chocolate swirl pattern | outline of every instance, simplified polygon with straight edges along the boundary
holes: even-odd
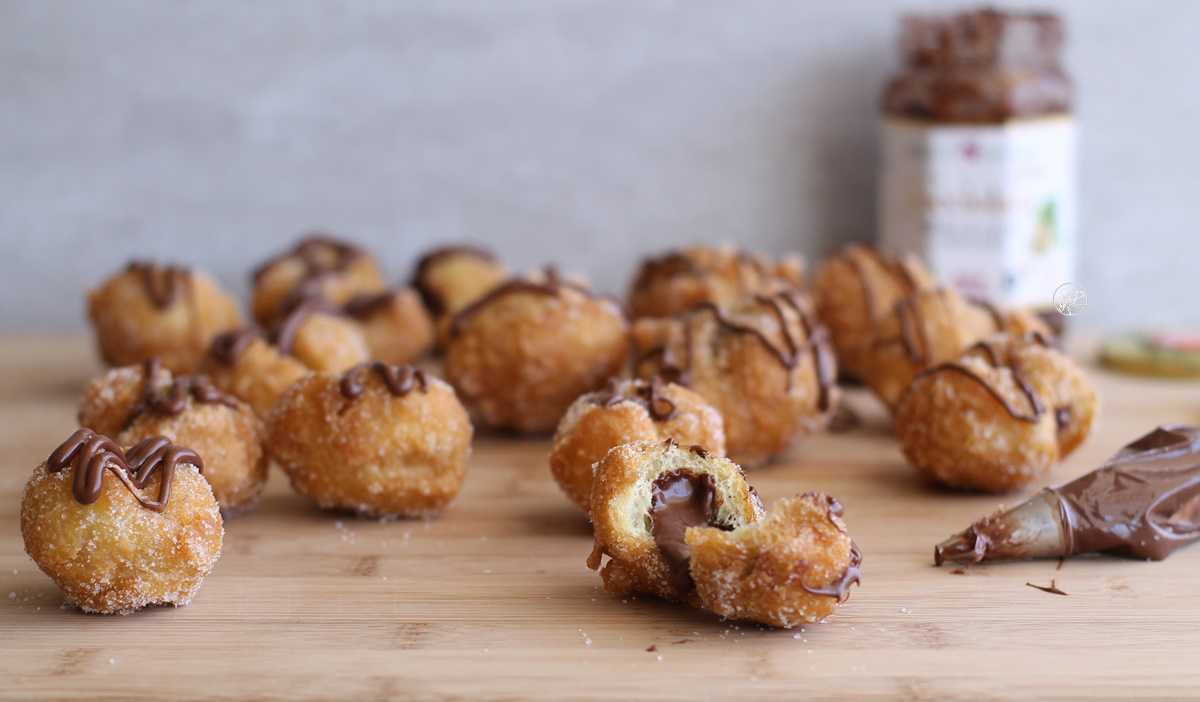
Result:
[[[347,371],[341,381],[339,389],[345,399],[354,400],[361,395],[365,387],[365,377],[373,373],[380,377],[391,395],[403,398],[418,387],[422,393],[428,392],[429,378],[425,370],[410,366],[395,366],[377,361],[359,364]]]
[[[147,296],[155,307],[161,310],[170,307],[191,284],[191,273],[189,269],[177,266],[164,266],[147,262],[134,261],[129,264],[127,271],[137,274],[140,278]]]
[[[47,471],[54,473],[70,468],[74,469],[73,495],[80,504],[89,505],[97,502],[103,490],[103,478],[106,470],[116,476],[142,506],[157,512],[163,511],[168,502],[175,471],[180,463],[189,463],[203,473],[204,465],[200,456],[192,449],[171,444],[167,438],[160,436],[148,438],[133,446],[127,454],[109,438],[86,428],[77,430],[47,458]],[[157,471],[161,476],[157,499],[148,499],[141,494]]]
[[[131,413],[125,425],[126,429],[148,410],[165,415],[176,415],[182,413],[187,407],[189,397],[196,402],[203,404],[221,404],[234,409],[238,409],[238,403],[235,398],[218,390],[207,376],[176,376],[170,384],[163,388],[158,387],[155,380],[162,369],[161,361],[156,357],[149,357],[143,364],[143,383],[142,398]]]
[[[593,404],[609,407],[613,407],[625,401],[630,401],[639,404],[646,409],[652,419],[657,422],[665,422],[675,417],[677,413],[677,407],[673,402],[663,395],[663,382],[658,376],[654,376],[648,381],[636,381],[636,385],[632,396],[620,392],[618,380],[610,379],[608,387],[605,391],[593,394],[592,399]]]
[[[787,372],[787,388],[791,389],[793,381],[792,372],[809,353],[813,354],[819,388],[818,405],[822,412],[829,408],[831,390],[835,381],[834,366],[828,347],[828,333],[825,327],[816,322],[792,292],[784,291],[771,296],[757,295],[753,298],[758,304],[768,306],[779,322],[782,344],[778,344],[768,337],[760,328],[741,323],[726,316],[715,303],[701,303],[684,317],[685,357],[678,360],[667,345],[656,347],[644,352],[638,362],[658,358],[662,378],[690,387],[693,364],[694,330],[695,321],[701,312],[709,312],[718,326],[719,334],[744,334],[756,339],[779,363]],[[786,309],[791,309],[798,317],[806,338],[802,344],[798,339],[788,319]]]
[[[261,265],[254,271],[253,276],[256,282],[260,280],[268,270],[282,262],[293,258],[301,262],[305,269],[305,279],[310,280],[326,274],[343,271],[355,261],[365,255],[361,249],[351,244],[321,235],[315,235],[302,240],[292,251],[286,252],[269,260]]]
[[[265,338],[263,333],[258,329],[247,327],[226,332],[216,336],[210,346],[210,353],[214,360],[225,366],[233,366],[249,346],[255,341]]]

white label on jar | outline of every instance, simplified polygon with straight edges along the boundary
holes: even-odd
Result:
[[[938,280],[969,295],[1013,306],[1048,307],[1056,287],[1074,281],[1075,243],[1075,124],[1067,115],[989,125],[943,125],[888,118],[883,122],[880,200],[880,243],[887,248],[911,251],[925,258]]]

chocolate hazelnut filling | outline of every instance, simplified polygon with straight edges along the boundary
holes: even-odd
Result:
[[[654,540],[668,568],[668,577],[671,584],[679,593],[687,593],[693,589],[694,583],[690,573],[690,550],[685,539],[687,529],[696,526],[721,526],[714,522],[716,511],[716,492],[714,483],[710,475],[695,475],[677,471],[662,474],[654,481],[650,514],[653,524]]]

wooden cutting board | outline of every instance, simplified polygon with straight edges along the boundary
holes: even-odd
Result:
[[[77,390],[100,369],[86,337],[71,335],[2,338],[0,350],[0,695],[18,697],[258,697],[553,698],[591,697],[709,699],[788,697],[1100,697],[1197,696],[1200,688],[1200,546],[1187,547],[1164,562],[1148,563],[1101,557],[978,567],[961,576],[932,566],[932,545],[999,504],[999,498],[941,492],[920,484],[905,464],[878,404],[860,390],[849,401],[865,419],[847,433],[818,435],[776,464],[749,475],[766,502],[804,490],[824,490],[844,502],[849,530],[864,551],[863,584],[828,622],[790,631],[765,629],[650,599],[610,598],[584,563],[592,545],[589,524],[558,491],[545,465],[549,441],[480,436],[464,491],[439,520],[383,523],[316,511],[292,492],[278,472],[256,512],[227,523],[223,556],[189,607],[148,609],[130,616],[94,616],[61,607],[61,594],[23,552],[17,517],[22,488],[33,467],[73,431]],[[1200,423],[1200,384],[1124,377],[1093,371],[1105,402],[1098,431],[1048,479],[1058,483],[1096,466],[1124,444],[1162,422]],[[1054,581],[1067,597],[1034,590]]]

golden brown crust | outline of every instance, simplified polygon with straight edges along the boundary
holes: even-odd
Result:
[[[752,467],[766,461],[828,424],[840,395],[836,385],[836,363],[827,333],[810,314],[807,300],[797,293],[783,293],[768,297],[751,296],[727,311],[705,305],[671,319],[638,319],[632,333],[638,354],[634,373],[640,377],[660,376],[681,381],[712,404],[724,418],[728,454],[737,462]]]
[[[200,367],[201,372],[209,376],[217,388],[249,404],[259,417],[265,417],[274,406],[287,387],[310,371],[301,361],[281,352],[261,338],[252,342],[228,365],[214,358],[211,352],[205,355]]]
[[[267,420],[272,455],[289,477],[294,488],[324,508],[348,509],[369,517],[421,516],[440,512],[455,498],[465,477],[473,431],[466,412],[447,383],[428,376],[427,391],[415,389],[400,397],[393,395],[376,372],[364,374],[362,394],[350,400],[341,392],[342,376],[328,373],[312,373],[289,388]]]
[[[756,253],[740,251],[728,245],[713,247],[693,247],[644,261],[637,273],[629,295],[629,304],[634,317],[666,317],[689,310],[701,303],[710,302],[722,307],[731,306],[746,295],[761,294],[767,295],[784,290],[799,290],[803,284],[804,260],[796,254],[790,255],[775,263]]]
[[[968,300],[950,288],[934,288],[921,291],[900,301],[876,324],[860,357],[864,361],[859,374],[889,408],[894,409],[901,396],[918,373],[937,364],[957,358],[968,347],[988,335],[1000,331],[1024,332],[1028,330],[1049,337],[1050,333],[1043,322],[1027,312],[1015,311],[1005,312],[985,303]]]
[[[236,301],[207,276],[196,271],[187,271],[179,278],[178,289],[168,304],[160,307],[153,298],[141,274],[135,270],[127,269],[111,277],[88,295],[89,313],[102,359],[109,365],[119,366],[137,363],[151,356],[158,356],[169,370],[181,373],[193,372],[214,335],[241,325],[242,317]]]
[[[509,272],[490,252],[476,247],[466,246],[448,246],[431,251],[420,259],[413,276],[413,286],[421,295],[430,313],[439,324],[447,327],[454,316],[508,280]]]
[[[309,316],[297,328],[289,349],[290,354],[314,371],[341,373],[371,358],[370,349],[359,325],[352,320],[339,315],[317,312]]]
[[[165,435],[173,444],[191,447],[205,460],[204,478],[209,482],[224,516],[231,517],[246,513],[256,506],[267,481],[269,464],[265,449],[266,432],[262,422],[245,403],[239,403],[235,409],[223,404],[197,404],[189,398],[187,408],[180,414],[171,416],[149,411],[144,413],[117,437],[117,444],[133,445],[145,438]]]
[[[847,533],[836,501],[824,494],[809,493],[777,501],[764,519],[731,531],[709,528],[690,529],[686,536],[692,554],[691,569],[699,597],[708,609],[725,618],[746,619],[784,628],[823,620],[835,611],[848,594],[847,587],[858,578],[857,567],[861,558]]]
[[[581,394],[602,388],[609,378],[616,376],[625,364],[629,352],[628,323],[619,306],[611,300],[596,298],[574,286],[555,282],[539,283],[512,282],[460,313],[445,358],[445,375],[476,418],[487,425],[528,434],[551,433],[570,404]]]
[[[717,456],[725,453],[725,439],[721,415],[697,394],[677,384],[636,379],[618,382],[611,381],[609,389],[583,395],[568,409],[558,427],[549,459],[551,471],[562,490],[585,512],[589,512],[593,478],[593,466],[615,446],[639,440],[658,441],[671,438],[684,445],[698,444]],[[652,411],[646,398],[654,387],[653,402],[658,406]]]
[[[899,403],[894,424],[906,458],[924,475],[947,486],[997,492],[1015,490],[1045,475],[1054,463],[1074,449],[1091,428],[1099,401],[1091,384],[1070,358],[1034,337],[1017,338],[1002,334],[992,336],[953,362],[941,364],[919,375]],[[1069,420],[1059,429],[1058,418],[1065,416]]]
[[[919,260],[909,254],[893,254],[854,244],[825,262],[814,277],[812,291],[817,315],[832,334],[840,370],[850,377],[862,377],[864,362],[861,355],[872,330],[882,317],[888,313],[898,301],[917,291],[933,287],[933,280]]]
[[[846,533],[839,503],[824,494],[812,493],[779,501],[770,515],[764,516],[762,505],[738,467],[727,460],[669,442],[638,441],[614,447],[597,465],[592,497],[595,544],[587,566],[601,571],[607,593],[618,595],[645,593],[710,610],[723,617],[746,619],[784,628],[824,619],[846,599],[848,587],[859,582],[860,553]],[[691,485],[690,495],[677,491],[684,484]],[[686,546],[675,541],[681,534]]]
[[[748,485],[740,468],[727,459],[716,456],[705,457],[672,442],[638,441],[616,446],[597,464],[591,501],[595,543],[587,565],[593,569],[600,568],[604,555],[610,559],[600,572],[607,592],[616,595],[646,593],[699,606],[694,592],[681,591],[671,581],[667,564],[660,553],[652,532],[652,520],[649,516],[652,498],[652,485],[659,476],[675,472],[712,476],[716,496],[716,522],[726,527],[735,528],[760,519],[763,513],[761,503]]]
[[[268,462],[264,446],[266,435],[262,423],[250,406],[229,396],[222,401],[201,403],[192,394],[184,394],[184,401],[177,413],[163,413],[145,401],[146,363],[112,370],[88,382],[85,386],[78,413],[81,425],[103,435],[114,437],[119,445],[132,445],[143,439],[155,436],[166,436],[172,443],[192,448],[207,462],[204,476],[209,482],[224,514],[228,517],[246,512],[256,505],[267,480]],[[153,388],[164,393],[178,378],[162,368],[155,372]]]
[[[47,575],[62,589],[67,602],[88,612],[125,614],[147,606],[160,604],[187,605],[220,556],[223,531],[221,515],[208,483],[191,464],[182,464],[174,473],[171,496],[162,513],[145,508],[125,486],[111,475],[104,475],[100,497],[94,504],[80,504],[72,494],[73,469],[51,473],[44,462],[35,470],[23,493],[21,509],[21,528],[26,551]],[[141,493],[149,499],[158,494],[160,477],[153,477]]]
[[[313,297],[325,300],[336,306],[341,306],[356,296],[384,292],[388,288],[378,265],[373,257],[345,242],[318,237],[314,237],[300,242],[293,250],[269,261],[258,269],[254,277],[252,308],[255,319],[265,327],[273,327],[300,298]]]
[[[412,363],[424,357],[433,347],[434,337],[434,325],[418,294],[410,288],[403,288],[380,297],[381,303],[357,313],[352,306],[348,310],[358,320],[371,359],[395,365]]]

